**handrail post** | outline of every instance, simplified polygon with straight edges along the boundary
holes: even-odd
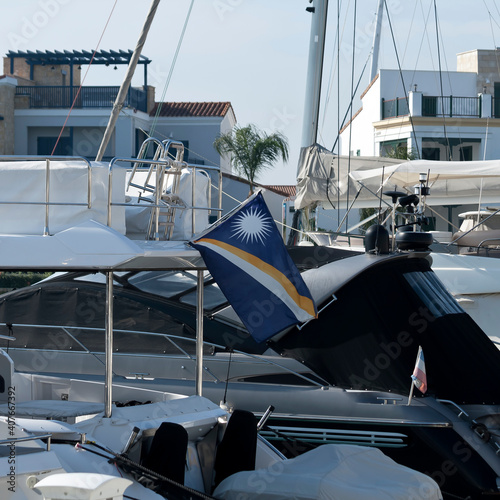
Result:
[[[203,305],[204,283],[204,275],[203,270],[197,270],[197,297],[196,320],[196,395],[202,396],[203,366]]]
[[[107,226],[111,228],[112,216],[111,210],[112,208],[112,175],[113,167],[115,160],[116,159],[112,159],[109,165],[108,170],[108,189],[107,212]]]
[[[196,177],[197,173],[196,168],[193,164],[192,169],[192,198],[191,203],[192,209],[191,218],[192,226],[192,230],[191,234],[194,235],[196,230],[195,227],[195,218],[196,220],[195,212],[195,208],[194,208],[196,205],[195,201],[196,187]]]
[[[105,393],[104,397],[105,401],[104,416],[106,418],[110,418],[112,414],[112,373],[113,327],[113,271],[106,271],[106,307],[105,330]]]
[[[219,166],[219,173],[218,171],[219,179],[219,184],[218,203],[218,209],[219,209],[218,213],[218,217],[219,219],[222,215],[222,199],[223,179],[222,170]]]
[[[50,191],[50,159],[48,158],[46,159],[45,184],[45,220],[43,236],[49,236],[49,205],[50,199],[49,201]]]

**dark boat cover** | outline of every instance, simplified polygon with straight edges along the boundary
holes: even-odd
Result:
[[[301,330],[294,329],[272,346],[283,355],[298,359],[332,384],[345,388],[390,391],[408,395],[419,345],[423,348],[428,384],[428,393],[443,399],[450,399],[457,403],[500,403],[500,352],[486,335],[446,290],[431,269],[426,258],[410,258],[398,260],[390,259],[370,268],[354,278],[336,292],[337,300],[320,313],[318,319],[310,322]],[[415,395],[422,395],[416,388]]]

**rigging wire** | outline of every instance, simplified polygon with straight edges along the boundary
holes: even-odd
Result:
[[[454,95],[453,94],[453,85],[451,77],[451,72],[449,68],[445,51],[443,50],[444,56],[444,62],[446,69],[446,74],[448,79],[448,83],[450,88],[450,96]],[[439,35],[440,39],[440,43],[443,48],[445,48],[445,44],[443,36],[443,32],[440,25],[439,19],[438,18]],[[467,142],[462,140],[462,132],[461,127],[458,127],[457,134],[459,141],[459,147],[461,147],[464,142]],[[452,160],[452,152],[450,147],[450,160]],[[459,157],[460,159],[462,154],[459,149]]]
[[[491,33],[492,38],[493,42],[493,46],[495,49],[495,57],[497,69],[497,74],[500,75],[500,71],[499,52],[496,48],[497,47],[495,39],[494,31],[493,26],[493,21],[497,27],[500,27],[498,23],[494,20],[493,16],[488,7],[485,0],[483,0],[484,5],[488,13],[489,17]],[[487,159],[486,158],[487,144],[489,129],[489,118],[486,118],[486,125],[484,145],[483,152],[483,160]],[[495,1],[493,3],[496,9],[498,14],[500,15],[500,13]]]
[[[356,38],[356,28],[357,6],[357,0],[355,0],[354,4],[353,25],[353,46],[352,57],[351,80],[351,104],[354,97],[353,95],[354,79],[354,69],[356,46],[355,42]],[[350,174],[351,162],[351,150],[352,128],[352,104],[350,107],[350,125],[349,132],[348,165],[348,175]],[[346,203],[347,213],[345,219],[346,229],[347,231],[348,226],[349,200],[349,182],[347,182],[347,186],[346,197],[347,199]]]
[[[95,56],[98,50],[103,37],[106,30],[110,21],[115,8],[117,4],[118,0],[115,0],[112,8],[104,27],[98,42],[96,48],[93,53],[91,59],[79,86],[76,93],[72,103],[62,127],[51,154],[53,156],[69,118],[75,104],[79,96],[81,89],[89,71]]]
[[[404,49],[402,58],[403,64],[405,59],[407,49],[409,45],[411,35],[415,20],[415,17],[417,6],[416,2],[414,7],[410,25],[406,39],[406,43]],[[383,134],[383,136],[379,138],[382,148],[378,148],[381,150],[379,154],[383,152],[384,148],[387,152],[385,142],[389,133],[389,129],[385,128]],[[394,81],[394,85],[392,95],[392,99],[398,99],[397,90],[397,81]],[[398,135],[401,136],[402,134],[402,130],[405,125],[403,121],[401,121],[399,127]],[[412,77],[410,81],[414,83],[414,78],[416,70],[416,64],[415,62],[414,71]],[[397,146],[394,149],[396,152]]]
[[[426,17],[424,12],[422,3],[420,3],[421,13],[424,20],[425,20],[424,25],[424,35],[427,42],[428,49],[431,62],[431,66],[434,71],[435,65],[433,55],[433,51],[431,47],[431,44],[429,36],[428,28],[429,20],[432,10],[432,0],[431,0],[429,4],[429,8]],[[423,43],[423,39],[422,38],[421,47]],[[419,53],[419,57],[421,48],[420,46]],[[417,61],[415,67],[416,72]]]
[[[485,1],[486,0],[483,0],[483,2],[489,15],[490,23],[490,28],[492,33],[493,45],[494,49],[495,47],[495,56],[497,67],[497,74],[500,75],[500,69],[499,52],[496,48],[497,46],[495,40],[494,32],[492,23],[495,22],[496,26],[500,28],[500,26],[494,19]],[[500,15],[500,13],[495,1],[494,0],[494,4],[498,14]]]
[[[443,93],[442,72],[441,67],[440,46],[439,35],[438,22],[436,1],[434,0],[435,27],[436,35],[438,58],[439,76],[441,97],[441,101],[443,120],[443,125],[445,140],[447,144],[448,154],[449,159],[451,162],[451,150],[450,143],[449,139],[447,135],[446,124],[446,120],[444,110],[444,97]]]
[[[353,93],[351,97],[350,102],[344,115],[342,122],[339,127],[339,133],[338,133],[332,148],[331,150],[333,151],[337,145],[340,135],[340,133],[344,127],[348,115],[351,111],[351,117],[352,115],[352,107],[353,101],[363,77],[365,71],[371,56],[371,53],[365,62],[359,78]]]
[[[340,22],[341,0],[337,0],[337,25],[335,37],[335,43],[332,52],[332,58],[330,66],[330,74],[328,80],[329,82],[325,98],[323,118],[321,126],[323,129],[325,121],[327,108],[330,102],[335,73],[337,76],[337,106],[338,104],[340,90],[339,83],[340,61],[340,46],[342,42],[347,21],[347,10],[342,29],[340,34]],[[349,1],[347,8],[349,10],[350,0]]]
[[[393,44],[398,65],[399,74],[401,79],[403,90],[408,108],[409,108],[408,95],[406,90],[406,86],[404,80],[401,66],[397,48],[393,30],[387,4],[387,0],[384,0],[385,9],[392,38]],[[417,151],[417,158],[420,158],[420,153],[416,136],[415,128],[411,114],[409,114],[409,118],[412,130],[412,133],[415,140],[415,147]]]
[[[338,129],[337,138],[340,131],[339,120],[340,122],[340,67],[338,67],[337,76],[337,121]],[[341,206],[340,205],[340,190],[338,185],[340,181],[340,156],[341,155],[337,154],[337,207]],[[337,30],[337,60],[340,61],[340,49],[339,30]],[[340,2],[341,1],[337,0],[337,23],[340,24]],[[337,209],[337,226],[341,225],[340,224],[340,213]],[[327,187],[327,194],[328,192],[328,185]]]
[[[182,44],[192,10],[194,4],[194,0],[191,1],[184,23],[178,43],[176,49],[165,84],[163,90],[162,94],[161,99],[157,107],[155,115],[150,129],[152,134],[154,133],[165,98],[168,87],[173,74],[176,63]]]

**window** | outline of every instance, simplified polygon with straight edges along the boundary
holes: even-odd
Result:
[[[459,314],[464,312],[464,311],[446,289],[439,279],[431,272],[421,272],[417,271],[404,274],[404,276],[412,288],[435,318],[450,314]]]
[[[460,147],[459,151],[460,157],[460,161],[472,161],[472,146],[462,146],[464,147]]]
[[[440,160],[440,149],[438,148],[424,148],[426,147],[422,148],[422,159],[429,160]]]
[[[57,141],[58,137],[37,137],[37,155],[43,156],[47,156],[52,155],[54,148],[57,142],[57,146],[54,152],[54,155],[69,156],[73,154],[72,137],[60,137],[58,143]]]

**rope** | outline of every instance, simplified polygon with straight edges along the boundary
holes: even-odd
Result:
[[[96,53],[98,50],[103,37],[109,23],[112,15],[117,4],[118,0],[115,1],[105,25],[98,42],[96,48],[93,53],[91,59],[75,96],[64,123],[62,127],[51,154],[53,156],[61,137],[69,118],[73,108],[79,96],[81,89],[89,71],[93,61]]]

